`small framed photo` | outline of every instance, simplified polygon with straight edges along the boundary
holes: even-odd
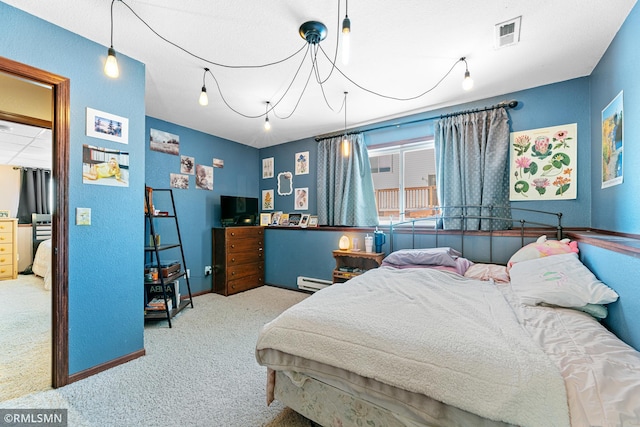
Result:
[[[296,227],[300,225],[300,222],[302,214],[298,213],[290,213],[289,216],[289,226],[296,226]]]
[[[277,225],[284,226],[288,226],[289,224],[289,214],[287,213],[282,213],[280,217],[279,224]]]
[[[262,226],[266,226],[270,225],[271,219],[271,213],[261,213],[260,216],[260,225]]]
[[[86,110],[86,135],[93,137],[112,141],[124,144],[128,144],[128,119],[87,107]]]
[[[279,225],[280,216],[281,216],[283,212],[281,211],[276,211],[275,213],[274,211],[271,217],[271,224],[272,226],[276,226]]]
[[[310,216],[309,214],[302,214],[299,225],[300,225],[301,228],[307,228]]]
[[[9,218],[10,214],[10,211],[8,210],[0,210],[0,218]]]
[[[318,225],[318,217],[315,215],[310,215],[309,218],[308,223],[308,227],[317,227]]]

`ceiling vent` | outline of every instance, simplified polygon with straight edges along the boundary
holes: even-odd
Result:
[[[509,46],[514,45],[518,43],[520,39],[520,32],[521,16],[513,19],[502,23],[497,24],[495,27],[495,48],[498,49]]]

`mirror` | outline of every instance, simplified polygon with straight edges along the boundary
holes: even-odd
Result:
[[[277,175],[278,187],[278,195],[288,195],[292,194],[293,189],[292,176],[292,172],[282,172]]]

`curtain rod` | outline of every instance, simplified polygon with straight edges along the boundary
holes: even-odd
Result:
[[[436,116],[400,123],[387,125],[384,125],[361,131],[351,131],[346,133],[346,135],[350,135],[360,133],[364,133],[384,129],[429,121],[471,113],[493,110],[499,108],[515,108],[518,104],[518,100],[511,100],[509,101],[503,101],[495,105],[485,107],[476,109],[472,109]],[[322,135],[315,137],[316,142],[322,139],[345,135],[345,132],[334,132],[334,133]]]

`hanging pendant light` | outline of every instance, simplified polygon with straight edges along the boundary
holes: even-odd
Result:
[[[343,157],[349,157],[350,153],[350,142],[348,138],[347,131],[347,96],[348,92],[344,91],[344,113],[345,111],[344,118],[344,135],[342,143],[342,153]]]
[[[119,69],[116,57],[116,53],[113,47],[113,7],[115,0],[112,0],[111,7],[110,47],[108,49],[108,53],[106,61],[104,67],[104,71],[107,76],[113,78],[119,78]]]
[[[201,92],[199,98],[199,104],[202,106],[207,106],[209,101],[205,84],[205,80],[206,74],[209,70],[208,68],[204,68],[203,81]]]
[[[470,78],[470,73],[468,69],[468,65],[465,57],[461,57],[463,58],[459,59],[465,63],[465,71],[464,78],[462,84],[463,90],[468,91],[472,89],[474,83],[471,77]]]
[[[265,131],[269,131],[271,129],[271,125],[269,121],[268,114],[270,103],[268,100],[266,103],[266,109],[264,127]]]
[[[342,61],[344,65],[348,65],[350,54],[350,37],[351,27],[350,20],[348,16],[348,0],[346,0],[345,14],[345,18],[343,19],[342,26]]]

